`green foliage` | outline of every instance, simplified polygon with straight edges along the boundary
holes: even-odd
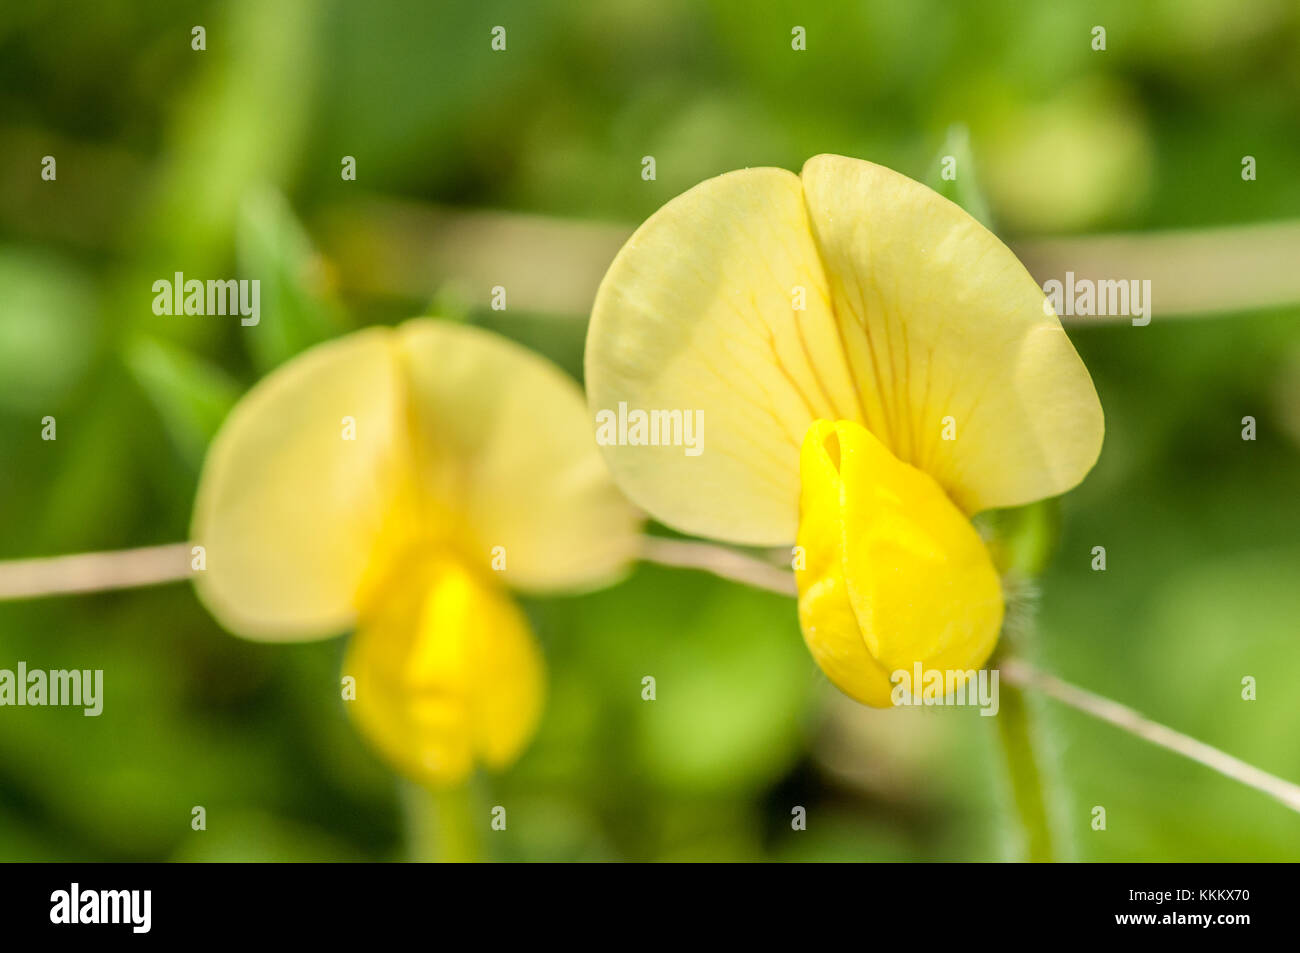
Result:
[[[975,159],[971,147],[969,130],[965,126],[958,124],[950,127],[927,179],[927,184],[959,206],[987,227],[992,228],[992,213],[978,181]]]
[[[180,455],[197,470],[207,446],[226,414],[239,396],[239,387],[224,372],[180,346],[142,335],[126,347],[124,355],[127,365],[154,405]]]
[[[243,202],[238,231],[238,257],[241,272],[260,281],[260,321],[247,337],[257,370],[265,372],[312,345],[335,336],[346,328],[342,308],[328,287],[326,266],[289,208],[283,196],[269,189],[250,192]]]
[[[473,311],[482,294],[429,273],[425,288],[387,287],[382,259],[357,283],[321,221],[333,211],[388,199],[633,224],[700,179],[746,165],[799,166],[825,150],[870,158],[927,181],[1005,234],[1188,227],[1300,217],[1299,18],[1294,5],[1263,0],[1153,4],[1025,3],[782,3],[760,17],[742,0],[602,3],[200,3],[190,8],[151,0],[124,5],[0,5],[0,555],[12,558],[183,540],[202,451],[234,399],[269,369],[345,329],[436,311],[510,335],[580,376],[584,317]],[[1001,857],[991,720],[956,711],[871,712],[838,699],[803,649],[791,601],[690,572],[645,567],[607,592],[526,604],[547,653],[550,695],[539,736],[513,770],[476,782],[478,810],[509,800],[511,827],[485,844],[496,859],[980,859]],[[1300,780],[1300,722],[1288,688],[1300,678],[1293,579],[1300,571],[1299,314],[1294,308],[1197,321],[1161,321],[1149,325],[1070,328],[1106,408],[1107,442],[1095,472],[1061,500],[985,516],[1005,566],[1040,578],[1043,665],[1283,776]],[[0,860],[398,859],[406,856],[399,785],[351,726],[338,693],[340,642],[264,647],[222,633],[185,585],[0,605],[0,663],[104,669],[113,674],[104,715],[27,708],[0,713]],[[1298,817],[1259,794],[1085,717],[1053,710],[1061,728],[1071,831],[1084,860],[1297,860]],[[153,316],[149,285],[176,272],[262,280],[260,326],[209,316]],[[488,30],[507,23],[509,52],[491,54]],[[58,182],[38,179],[39,157],[58,155]],[[207,52],[188,49],[192,24],[208,25]],[[1109,50],[1091,51],[1089,29],[1109,24]],[[1258,157],[1259,181],[1240,180],[1240,157]],[[38,439],[44,415],[58,416],[59,440]],[[1107,807],[1108,831],[1089,830],[1092,805]],[[934,157],[954,155],[958,177],[944,181]],[[194,804],[208,808],[208,831],[189,829]],[[1239,439],[1245,414],[1259,419],[1258,441]],[[807,27],[807,51],[790,49],[792,24]],[[794,804],[808,807],[808,830],[790,829]],[[342,156],[357,158],[357,181],[340,179]],[[1093,546],[1107,546],[1107,571],[1091,570]],[[638,175],[645,154],[657,156],[657,180]],[[1258,700],[1239,697],[1245,675],[1258,678]],[[642,700],[643,677],[656,677],[656,701]]]

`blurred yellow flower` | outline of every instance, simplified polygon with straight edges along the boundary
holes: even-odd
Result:
[[[1100,453],[1104,418],[1090,377],[1036,283],[1005,245],[956,205],[900,174],[865,161],[823,154],[808,161],[799,175],[775,168],[746,169],[708,180],[665,205],[640,227],[614,260],[597,294],[587,343],[586,376],[590,408],[691,409],[701,413],[707,437],[698,456],[675,447],[616,444],[602,447],[617,481],[635,503],[679,531],[742,544],[799,546],[794,550],[802,631],[815,658],[836,686],[861,702],[890,705],[890,673],[914,668],[966,671],[984,663],[996,643],[1004,611],[998,573],[968,517],[984,509],[1015,506],[1063,492],[1080,482]]]
[[[580,388],[561,371],[514,343],[471,327],[418,318],[396,329],[372,328],[315,347],[269,375],[248,393],[229,416],[208,452],[196,497],[192,540],[206,549],[206,571],[195,575],[199,596],[224,627],[250,639],[288,641],[325,637],[355,627],[343,671],[355,681],[355,698],[348,705],[364,734],[402,772],[430,786],[454,786],[481,763],[496,769],[511,763],[532,736],[542,708],[544,677],[541,651],[507,588],[539,593],[587,588],[609,581],[637,554],[640,518],[615,489],[592,441]]]

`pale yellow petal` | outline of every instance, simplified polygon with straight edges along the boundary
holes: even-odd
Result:
[[[623,491],[658,520],[685,532],[746,544],[786,544],[795,537],[799,494],[798,453],[806,429],[818,417],[858,419],[858,403],[828,301],[826,280],[812,242],[798,176],[781,169],[761,168],[730,173],[705,182],[669,202],[641,226],[616,257],[597,294],[587,341],[586,380],[590,412],[679,411],[703,422],[698,456],[686,453],[685,438],[659,446],[604,446],[606,458]]]
[[[926,671],[967,672],[984,664],[997,641],[1004,613],[1000,583],[987,549],[969,521],[931,477],[894,457],[869,431],[854,422],[820,422],[810,430],[803,449],[800,542],[807,556],[807,569],[797,573],[801,621],[806,639],[822,669],[843,691],[860,700],[880,707],[890,704],[890,674],[900,672],[911,674],[917,663]]]
[[[958,207],[910,179],[873,163],[836,156],[817,156],[804,165],[802,178],[813,234],[830,283],[830,293],[863,403],[865,423],[898,458],[931,474],[966,512],[1017,505],[1066,491],[1081,480],[1099,455],[1103,432],[1102,412],[1091,379],[1055,316],[1043,313],[1044,293],[1004,243]]]
[[[478,328],[424,319],[407,322],[398,330],[404,375],[410,389],[411,433],[421,489],[433,502],[439,535],[453,537],[469,562],[495,571],[504,586],[535,591],[588,587],[610,581],[634,559],[639,547],[641,517],[616,488],[597,450],[580,387],[556,367],[523,347]]]
[[[478,762],[499,770],[514,760],[533,735],[542,709],[544,686],[543,662],[524,615],[493,579],[445,557],[411,561],[401,575],[394,578],[366,612],[350,644],[342,673],[355,679],[355,697],[347,705],[366,738],[401,772],[431,787],[461,784]]]
[[[395,340],[389,331],[376,328],[313,348],[261,381],[237,404],[210,447],[197,490],[191,541],[205,548],[206,568],[193,576],[199,596],[222,624],[242,636],[265,639],[302,639],[334,634],[349,627],[355,615],[357,593],[407,468],[402,386]]]

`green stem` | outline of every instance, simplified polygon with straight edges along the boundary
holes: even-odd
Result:
[[[1049,862],[1071,858],[1073,853],[1067,826],[1062,823],[1062,790],[1058,783],[1057,751],[1047,711],[1042,698],[1027,691],[1022,681],[1006,677],[1000,679],[999,693],[998,732],[1009,782],[1011,807],[1018,822],[1020,850],[1017,859],[1032,862]],[[1009,655],[1034,663],[1037,654],[1035,589],[1031,583],[1014,576],[1004,583],[1007,595],[1007,608],[1002,641],[1003,659]]]
[[[454,788],[433,791],[409,782],[403,782],[402,797],[406,828],[409,859],[418,862],[471,863],[481,861],[481,843],[475,816],[473,791],[468,783]]]
[[[1032,720],[1031,701],[1022,689],[1004,683],[999,688],[998,732],[1009,778],[1011,800],[1019,823],[1020,859],[1031,862],[1050,862],[1056,859],[1056,845],[1053,835],[1044,775],[1040,754],[1036,749]]]

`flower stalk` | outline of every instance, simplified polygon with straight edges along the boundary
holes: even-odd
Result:
[[[1002,689],[1029,690],[1202,765],[1226,777],[1260,791],[1300,814],[1300,785],[1283,779],[1145,716],[1133,708],[1064,681],[1019,658],[1004,657],[998,662]],[[193,575],[188,561],[189,543],[58,557],[0,562],[0,600],[107,591],[179,581]],[[782,595],[794,596],[794,576],[761,559],[720,545],[647,536],[641,554],[642,561],[669,567],[705,571],[723,578]]]
[[[481,861],[481,841],[476,832],[473,807],[474,799],[470,782],[445,789],[431,790],[412,782],[403,781],[401,790],[402,804],[409,860],[413,862],[474,863]]]
[[[1035,742],[1031,700],[1019,686],[1005,686],[1000,689],[997,729],[1010,788],[1010,797],[1017,818],[1020,850],[1014,858],[1031,862],[1049,862],[1059,859],[1052,831],[1041,752]]]

